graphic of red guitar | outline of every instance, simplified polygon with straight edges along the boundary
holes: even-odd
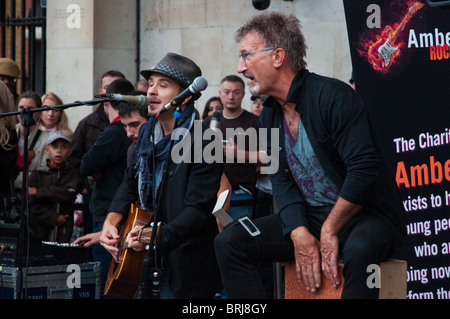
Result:
[[[414,14],[425,5],[423,3],[415,2],[409,9],[406,15],[398,26],[395,31],[390,34],[385,43],[381,45],[378,49],[378,55],[381,60],[382,66],[384,68],[388,68],[391,62],[391,56],[400,48],[396,44],[399,34],[404,28]]]
[[[400,37],[400,34],[411,19],[424,5],[423,3],[416,1],[408,1],[408,11],[402,19],[400,23],[396,23],[392,25],[387,25],[380,34],[373,35],[368,39],[361,40],[357,49],[360,55],[367,58],[368,62],[372,65],[374,69],[383,73],[387,73],[388,70],[400,54],[401,48],[404,44]]]

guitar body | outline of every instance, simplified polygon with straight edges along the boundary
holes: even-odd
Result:
[[[152,214],[150,211],[142,210],[138,205],[131,204],[130,210],[127,219],[120,232],[120,236],[121,238],[118,244],[119,250],[119,256],[118,261],[112,260],[105,286],[105,295],[111,296],[116,298],[129,299],[133,299],[136,295],[138,291],[140,282],[144,259],[148,251],[143,251],[137,252],[132,249],[123,248],[127,234],[136,226],[140,225],[144,226],[150,221]]]

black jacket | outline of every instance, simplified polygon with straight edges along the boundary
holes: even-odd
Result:
[[[8,144],[14,146],[6,149],[0,145],[0,198],[2,198],[2,195],[7,196],[11,195],[12,185],[14,181],[19,173],[19,169],[17,165],[18,151],[18,146],[17,148],[18,140],[16,130],[10,128],[9,133],[11,134],[9,139]]]
[[[108,118],[105,113],[104,106],[103,104],[100,104],[95,111],[84,118],[80,121],[76,128],[72,138],[72,153],[69,159],[70,164],[75,167],[79,167],[81,162],[82,157],[86,154],[95,143],[99,136],[106,128],[110,124]]]
[[[176,298],[212,298],[216,292],[220,290],[221,284],[220,276],[214,250],[214,239],[218,232],[217,225],[212,213],[216,200],[224,165],[217,163],[208,164],[203,161],[195,164],[193,160],[195,149],[193,149],[190,162],[184,161],[178,164],[171,163],[169,167],[167,187],[164,191],[159,188],[158,192],[162,192],[162,201],[159,210],[163,224],[161,239],[158,245],[158,252],[164,259],[165,265],[169,270],[169,284],[172,292]],[[108,211],[127,213],[131,203],[138,200],[138,182],[136,178],[136,171],[134,167],[128,167],[125,178],[117,193]],[[202,151],[209,141],[201,140],[201,137],[195,137],[195,129],[191,128],[190,145],[193,145],[195,139],[202,142]],[[198,120],[194,125],[202,125],[201,133],[207,128]]]
[[[324,77],[302,70],[297,75],[291,85],[286,102],[294,102],[315,153],[325,172],[340,189],[339,196],[352,203],[364,206],[364,211],[382,216],[388,220],[400,234],[405,235],[406,216],[401,201],[400,194],[392,173],[382,156],[382,152],[372,128],[367,111],[361,99],[349,85],[337,80]],[[270,97],[266,102],[259,123],[260,128],[280,128],[279,141],[272,141],[268,133],[268,153],[271,149],[271,144],[277,142],[280,150],[278,171],[270,176],[276,201],[283,223],[283,231],[286,235],[292,230],[307,223],[305,216],[306,203],[290,171],[286,158],[282,120],[283,112],[280,104]]]
[[[83,156],[80,167],[80,174],[85,177],[99,173],[100,177],[95,182],[92,191],[90,202],[90,209],[94,223],[99,222],[103,222],[108,212],[108,208],[115,193],[122,181],[127,164],[127,152],[128,148],[132,142],[128,137],[124,128],[119,120],[110,124],[100,135],[95,143],[88,152]]]
[[[58,227],[58,236],[56,241],[66,243],[70,241],[73,229],[73,205],[76,199],[77,193],[81,193],[84,183],[78,169],[65,165],[61,168],[55,168],[48,163],[49,167],[48,171],[34,171],[30,174],[29,183],[29,187],[36,187],[36,196],[30,196],[30,209],[32,220],[32,227],[36,238],[41,241],[46,241],[50,240],[49,235],[56,225],[58,215],[56,209],[56,203],[60,205],[59,214],[68,214],[69,216],[65,224]]]

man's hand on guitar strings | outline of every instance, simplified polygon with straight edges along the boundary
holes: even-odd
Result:
[[[101,234],[100,238],[100,242],[103,247],[111,254],[116,261],[119,257],[119,249],[117,246],[117,244],[120,238],[117,228],[113,225],[108,222],[108,220],[105,220]]]

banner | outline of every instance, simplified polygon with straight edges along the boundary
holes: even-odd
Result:
[[[424,0],[416,1],[394,0],[344,0],[344,4],[356,91],[361,95],[368,107],[378,134],[402,195],[404,209],[408,219],[406,243],[395,257],[408,261],[408,272],[407,299],[450,299],[450,72],[450,7],[431,7]]]

